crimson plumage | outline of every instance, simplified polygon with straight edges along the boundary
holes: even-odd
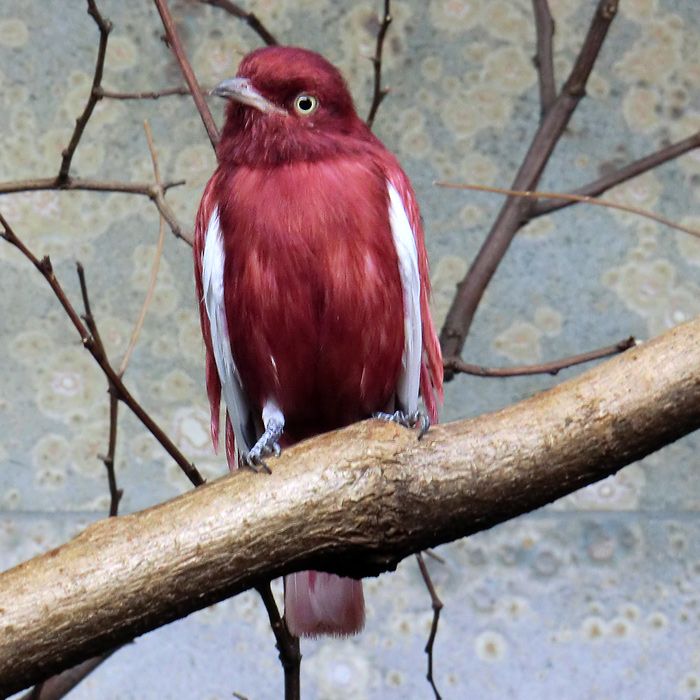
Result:
[[[378,411],[416,412],[420,392],[429,418],[434,421],[442,391],[442,367],[438,341],[430,315],[428,265],[416,200],[407,177],[396,160],[358,117],[341,74],[321,56],[301,48],[266,47],[244,57],[237,78],[223,83],[214,91],[230,99],[217,155],[219,164],[205,190],[196,221],[194,255],[196,280],[206,352],[207,388],[212,410],[212,437],[216,447],[219,435],[219,406],[222,390],[227,410],[226,439],[230,468],[238,467],[240,459],[258,462],[279,442],[283,445],[363,419]],[[353,633],[363,625],[361,584],[331,575],[306,572],[286,583],[286,619],[291,631],[298,634]]]

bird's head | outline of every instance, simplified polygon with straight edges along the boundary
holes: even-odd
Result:
[[[239,165],[277,164],[302,160],[319,160],[341,150],[356,138],[366,139],[368,130],[356,113],[350,93],[339,71],[319,54],[300,48],[273,46],[259,49],[247,55],[240,64],[237,77],[223,82],[210,92],[230,100],[218,153],[221,162]]]

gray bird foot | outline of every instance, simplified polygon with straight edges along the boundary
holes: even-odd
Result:
[[[278,441],[282,434],[284,427],[284,421],[271,420],[268,424],[264,432],[245,458],[246,465],[253,471],[257,473],[261,468],[271,475],[271,471],[265,462],[265,458],[271,456],[280,456],[281,450]]]
[[[373,414],[373,418],[390,421],[411,429],[417,427],[421,427],[417,439],[420,440],[427,432],[430,426],[430,419],[426,413],[422,410],[418,410],[409,414],[402,411],[397,411],[393,414],[381,412],[377,412]]]

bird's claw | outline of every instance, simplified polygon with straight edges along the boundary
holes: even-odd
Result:
[[[261,469],[271,475],[271,470],[268,466],[263,457],[263,453],[266,457],[273,455],[278,457],[281,451],[279,446],[276,442],[273,447],[267,448],[263,450],[256,450],[257,444],[248,454],[245,459],[245,465],[254,472],[258,473]]]
[[[261,469],[271,475],[271,471],[265,461],[266,457],[281,455],[281,448],[278,441],[282,434],[284,425],[283,423],[275,421],[271,421],[263,434],[245,457],[245,462],[246,466],[256,473]]]
[[[417,440],[420,440],[427,432],[430,427],[430,418],[423,410],[417,410],[409,414],[402,411],[397,411],[392,414],[381,412],[374,413],[373,417],[378,419],[390,421],[411,429],[419,426],[420,428]]]

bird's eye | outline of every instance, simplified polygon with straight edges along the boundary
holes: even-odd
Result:
[[[295,98],[294,105],[294,110],[301,115],[309,115],[316,111],[319,104],[317,98],[311,95],[305,94],[300,94]]]

